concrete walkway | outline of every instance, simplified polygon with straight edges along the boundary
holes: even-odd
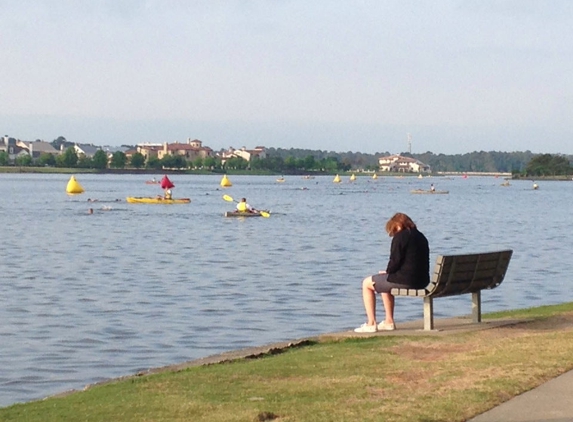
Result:
[[[513,398],[502,404],[472,419],[466,422],[569,422],[573,421],[573,371],[570,371],[540,386]]]

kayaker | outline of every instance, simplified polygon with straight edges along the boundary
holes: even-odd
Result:
[[[169,200],[173,199],[172,198],[172,193],[170,189],[167,189],[165,192],[165,194],[164,199]]]
[[[435,188],[434,184],[431,184],[430,189],[431,192],[435,192]]]
[[[246,198],[242,198],[240,202],[236,205],[238,206],[236,207],[238,212],[246,212],[251,213],[256,211],[247,203],[247,202]]]

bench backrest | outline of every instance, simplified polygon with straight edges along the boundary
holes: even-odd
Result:
[[[491,289],[497,287],[503,280],[509,264],[510,259],[512,255],[512,250],[501,251],[461,255],[441,255],[437,257],[436,262],[430,283],[426,288],[428,292],[428,296],[436,297],[457,295],[467,293],[474,293],[484,289]]]

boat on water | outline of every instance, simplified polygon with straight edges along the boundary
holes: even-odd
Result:
[[[191,202],[190,198],[177,198],[167,199],[160,197],[127,197],[125,202],[132,203],[158,204],[185,204]]]
[[[281,183],[285,182],[285,179],[282,177],[279,178],[278,179],[277,177],[276,182]]]
[[[302,179],[311,180],[309,179],[314,179],[315,177],[316,176],[304,175],[306,176],[302,176]]]
[[[257,211],[258,212],[248,212],[232,211],[228,211],[223,215],[226,217],[239,217],[243,218],[248,217],[262,217],[262,213]],[[268,214],[268,211],[264,211],[262,212],[267,212]]]
[[[160,184],[161,182],[157,180],[149,180],[145,181],[145,184]]]
[[[413,194],[449,194],[449,191],[431,190],[417,189],[409,191]]]

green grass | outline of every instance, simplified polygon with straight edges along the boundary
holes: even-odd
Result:
[[[526,318],[528,322],[507,327],[441,336],[381,336],[314,343],[257,359],[241,359],[228,363],[189,368],[179,372],[167,372],[115,381],[62,397],[11,406],[0,410],[0,421],[155,421],[244,421],[273,420],[280,421],[463,421],[568,370],[573,369],[573,303],[499,313],[497,317]]]
[[[513,310],[490,313],[483,315],[483,319],[517,318],[540,318],[553,316],[565,312],[573,311],[573,303],[563,303],[565,304],[551,305]]]

